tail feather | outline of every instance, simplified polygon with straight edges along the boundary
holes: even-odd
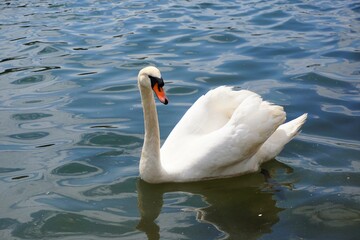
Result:
[[[280,153],[284,146],[296,136],[299,131],[301,127],[305,122],[307,118],[307,114],[306,113],[293,120],[279,126],[279,127],[261,147],[257,153],[257,158],[262,160],[264,162],[272,159],[276,157]]]
[[[278,129],[280,129],[284,130],[286,135],[290,138],[289,139],[287,142],[291,140],[294,136],[296,136],[299,131],[301,127],[305,122],[307,118],[307,113],[304,114],[293,120],[281,125]]]

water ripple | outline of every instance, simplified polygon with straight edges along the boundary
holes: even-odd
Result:
[[[0,1],[0,112],[0,173],[2,210],[0,224],[2,238],[117,238],[144,239],[145,235],[156,238],[246,239],[314,238],[320,236],[325,239],[344,239],[343,231],[349,232],[349,238],[359,235],[355,224],[359,214],[357,205],[359,197],[355,194],[359,177],[359,115],[360,4],[356,1],[288,1],[284,0],[218,1],[142,1],[63,1],[59,3],[50,0],[38,1]],[[262,175],[251,175],[246,178],[204,184],[151,186],[137,182],[139,160],[143,138],[143,126],[142,112],[136,80],[137,70],[148,65],[155,65],[161,69],[170,103],[167,107],[158,104],[162,142],[191,104],[199,97],[219,85],[229,85],[258,92],[267,100],[285,106],[289,120],[305,112],[310,114],[301,134],[285,147],[278,158],[292,170],[287,171],[273,162],[265,166],[271,170],[265,181]],[[237,186],[245,182],[252,183],[252,187]],[[140,197],[149,200],[142,203],[137,206]],[[302,229],[309,229],[307,236]]]

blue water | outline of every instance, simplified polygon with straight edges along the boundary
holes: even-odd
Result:
[[[258,1],[97,1],[93,0],[71,1],[44,0],[40,1],[6,0],[0,2],[0,235],[3,239],[276,239],[358,239],[360,234],[360,7],[359,1],[288,1],[284,0]],[[258,92],[267,100],[284,106],[289,120],[307,112],[309,117],[300,135],[290,143],[276,159],[264,165],[264,174],[256,173],[236,178],[196,183],[151,185],[138,179],[138,166],[144,133],[141,104],[136,82],[137,72],[146,65],[155,65],[161,69],[170,103],[166,106],[158,105],[162,141],[192,103],[209,90],[221,85],[229,85]]]

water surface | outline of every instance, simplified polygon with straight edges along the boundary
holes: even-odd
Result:
[[[360,37],[360,4],[356,1],[175,1],[52,1],[18,1],[0,2],[0,203],[0,235],[2,239],[245,239],[357,239],[360,233],[360,134]],[[300,135],[290,143],[276,159],[264,165],[267,174],[257,173],[230,179],[187,184],[150,185],[138,179],[138,164],[143,138],[143,125],[142,112],[136,81],[137,72],[146,65],[155,65],[162,70],[170,105],[158,105],[162,142],[193,101],[209,90],[221,85],[229,85],[258,92],[265,99],[284,106],[289,120],[307,112],[309,117]]]

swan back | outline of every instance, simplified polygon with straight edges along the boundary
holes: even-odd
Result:
[[[285,113],[282,107],[274,105],[262,100],[260,96],[252,92],[244,90],[238,91],[234,91],[228,87],[219,87],[209,92],[205,95],[198,99],[195,103],[186,113],[170,134],[161,149],[161,154],[162,164],[170,173],[175,172],[182,171],[181,178],[187,178],[186,174],[199,177],[204,176],[210,178],[221,174],[222,171],[228,167],[251,158],[271,135],[285,120]]]
[[[247,97],[257,95],[255,93],[245,90],[237,91],[233,91],[231,87],[222,86],[208,92],[199,98],[185,114],[173,130],[169,137],[170,138],[172,134],[177,136],[183,134],[207,134],[223,127],[231,118],[235,110]]]

